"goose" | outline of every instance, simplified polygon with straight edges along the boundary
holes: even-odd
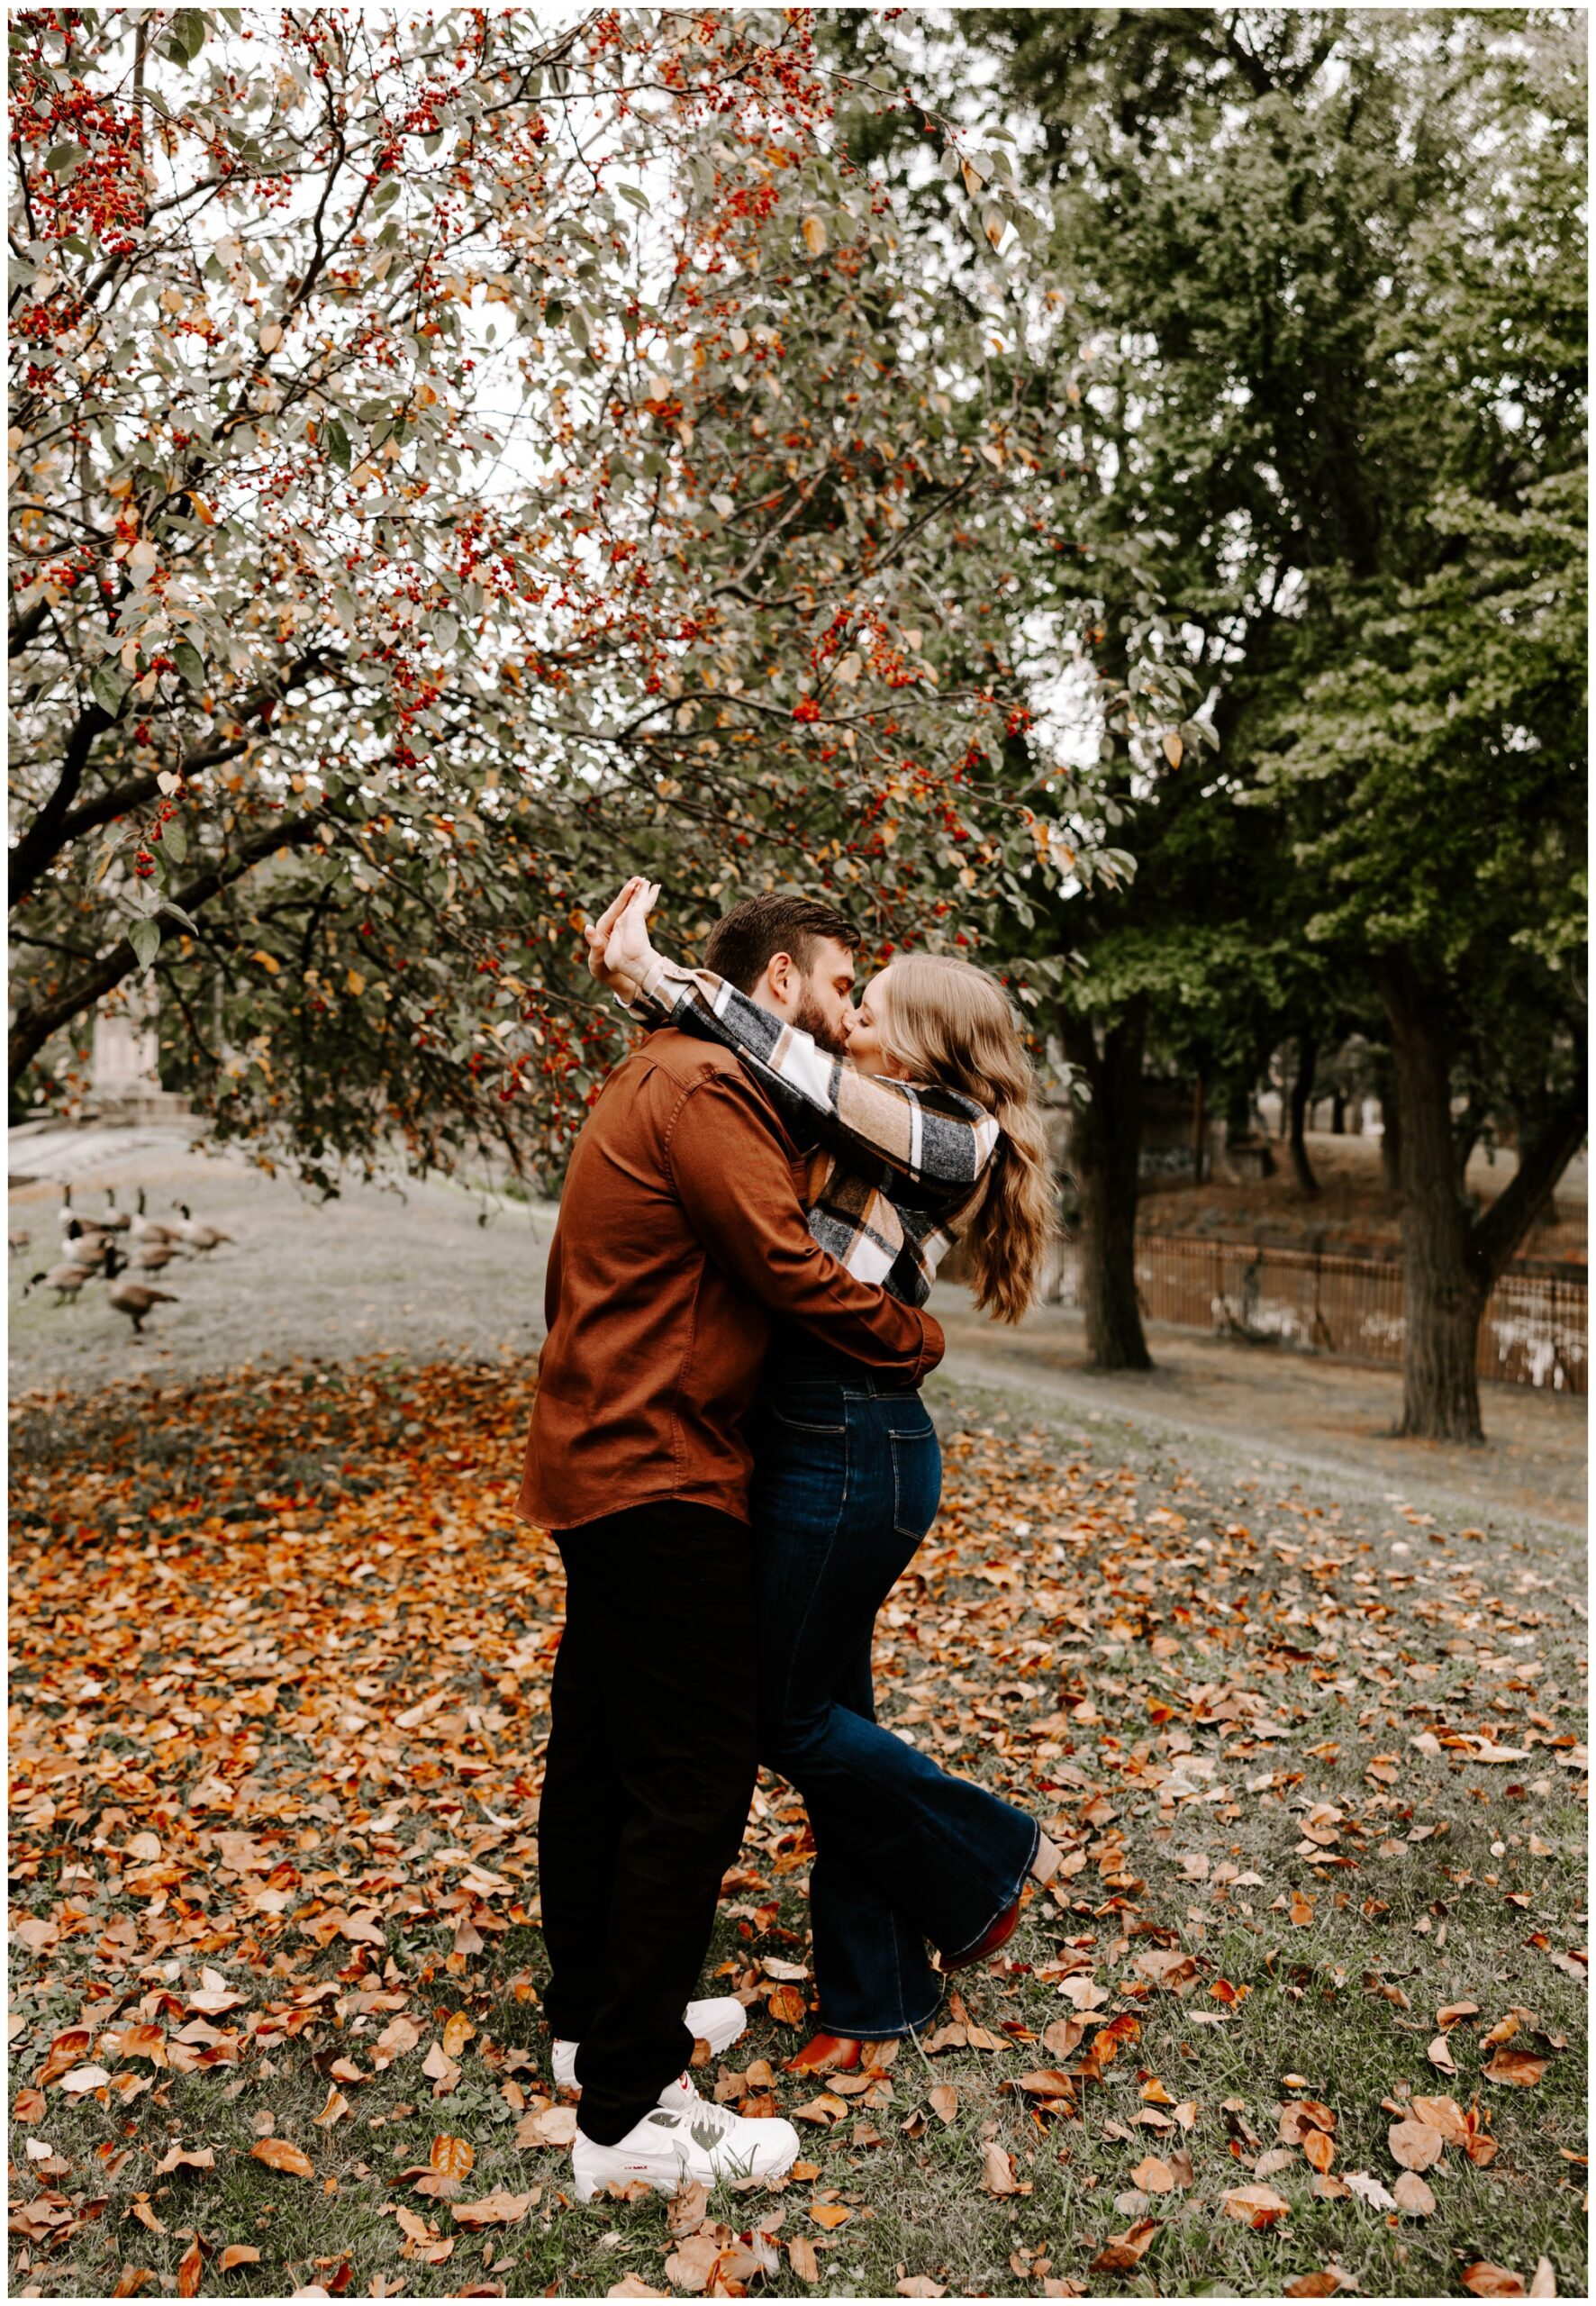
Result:
[[[186,1247],[205,1253],[223,1243],[231,1241],[233,1238],[204,1222],[194,1220],[188,1203],[177,1202],[173,1204],[181,1212],[184,1221],[177,1230],[177,1237]]]
[[[171,1241],[150,1242],[140,1246],[132,1260],[134,1267],[139,1271],[154,1272],[163,1270],[168,1265],[179,1257],[182,1253],[178,1245]]]
[[[26,1229],[14,1228],[8,1231],[8,1255],[14,1255],[29,1246],[31,1241],[31,1234]]]
[[[76,1220],[76,1213],[72,1207],[72,1185],[68,1183],[62,1186],[60,1205],[58,1213],[58,1223],[65,1232]]]
[[[107,1245],[104,1256],[104,1272],[107,1299],[111,1305],[131,1319],[135,1336],[141,1336],[143,1321],[158,1303],[181,1302],[172,1294],[136,1281],[118,1279],[127,1261],[121,1257],[115,1244]]]
[[[74,1300],[91,1275],[88,1266],[69,1259],[47,1271],[41,1271],[32,1276],[23,1294],[25,1298],[34,1287],[43,1285],[57,1290],[56,1303],[58,1307]]]
[[[130,1217],[131,1237],[136,1241],[154,1246],[174,1243],[178,1238],[174,1230],[149,1218],[145,1212],[146,1190],[140,1186],[137,1196],[137,1210]]]
[[[115,1187],[106,1187],[107,1212],[93,1222],[102,1233],[126,1232],[131,1227],[131,1213],[117,1209]]]
[[[67,1257],[90,1267],[99,1265],[104,1256],[109,1237],[94,1227],[85,1226],[74,1216],[68,1223],[64,1246]]]

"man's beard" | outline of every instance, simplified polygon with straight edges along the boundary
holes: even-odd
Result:
[[[831,1024],[811,993],[806,990],[802,994],[791,1021],[795,1029],[808,1033],[823,1050],[839,1058],[845,1058],[847,1049],[847,1033]]]

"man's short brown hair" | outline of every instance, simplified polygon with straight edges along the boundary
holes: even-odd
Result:
[[[712,929],[704,951],[704,966],[749,995],[772,958],[781,951],[789,954],[801,973],[807,976],[813,966],[816,945],[830,939],[854,953],[863,942],[859,932],[841,912],[827,903],[800,895],[776,893],[746,899],[728,912]]]

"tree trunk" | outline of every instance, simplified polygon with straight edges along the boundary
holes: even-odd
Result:
[[[1310,1163],[1305,1139],[1307,1116],[1317,1061],[1317,1043],[1313,1032],[1303,1030],[1297,1037],[1297,1065],[1292,1085],[1290,1106],[1290,1154],[1299,1191],[1308,1196],[1316,1197],[1320,1190]]]
[[[1075,1120],[1075,1162],[1082,1201],[1082,1298],[1086,1314],[1086,1345],[1094,1370],[1151,1370],[1154,1362],[1142,1332],[1142,1309],[1137,1302],[1137,1171],[1142,1153],[1142,1051],[1147,1019],[1138,1003],[1099,1038],[1085,1020],[1063,1019],[1063,1050],[1091,1083],[1091,1100]]]
[[[1483,1441],[1476,1367],[1478,1327],[1490,1293],[1502,1270],[1555,1193],[1558,1180],[1585,1139],[1588,1085],[1582,1039],[1575,1076],[1562,1090],[1536,1100],[1532,1128],[1521,1128],[1518,1167],[1508,1187],[1476,1218],[1471,1216],[1463,1177],[1465,1140],[1452,1121],[1449,1040],[1445,1003],[1399,966],[1389,973],[1381,991],[1392,1033],[1392,1058],[1400,1106],[1404,1276],[1404,1399],[1401,1433],[1440,1439]]]
[[[60,833],[82,782],[97,736],[113,725],[113,719],[95,703],[81,711],[68,736],[54,790],[11,851],[8,866],[9,903],[14,907],[34,887],[60,846]],[[151,779],[151,791],[159,789]]]
[[[1400,1194],[1401,1187],[1401,1112],[1395,1081],[1383,1072],[1380,1100],[1383,1131],[1381,1145],[1382,1168],[1388,1191]]]
[[[1475,1364],[1477,1334],[1486,1293],[1470,1265],[1470,1214],[1462,1194],[1453,1139],[1448,1037],[1440,998],[1426,993],[1404,968],[1392,971],[1382,989],[1391,1030],[1397,1105],[1402,1117],[1399,1139],[1404,1296],[1402,1436],[1479,1443],[1483,1438]],[[1392,1107],[1386,1102],[1388,1137]]]
[[[1061,1021],[1066,1055],[1086,1076],[1091,1101],[1077,1111],[1074,1126],[1074,1158],[1079,1185],[1083,1296],[1091,1366],[1106,1370],[1145,1370],[1153,1366],[1143,1331],[1135,1279],[1135,1235],[1142,1119],[1141,1076],[1146,1016],[1138,1003],[1100,1037],[1089,1021],[1066,1015]]]
[[[1346,1133],[1347,1107],[1347,1097],[1344,1090],[1337,1089],[1332,1094],[1331,1133],[1339,1136]]]
[[[11,851],[8,874],[10,904],[14,908],[25,899],[65,850],[88,832],[141,806],[159,793],[159,772],[133,776],[96,794],[90,801],[73,805],[97,736],[115,726],[117,719],[93,704],[79,716],[69,737],[56,788]],[[236,705],[231,717],[246,726],[336,661],[313,647],[253,687]],[[248,751],[250,739],[219,739],[186,753],[183,774],[188,782]]]
[[[1510,1184],[1474,1221],[1471,1230],[1470,1257],[1477,1282],[1487,1294],[1506,1264],[1539,1219],[1553,1207],[1556,1184],[1585,1139],[1588,1118],[1588,1082],[1582,1058],[1574,1078],[1561,1095],[1536,1101],[1532,1127],[1526,1125],[1531,1117],[1520,1114],[1518,1130],[1518,1167]]]
[[[1193,1178],[1200,1186],[1205,1180],[1206,1167],[1207,1114],[1206,1083],[1204,1075],[1200,1070],[1195,1076],[1193,1094],[1192,1129]]]

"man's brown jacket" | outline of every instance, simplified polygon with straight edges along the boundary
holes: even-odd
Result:
[[[702,1503],[746,1521],[752,1458],[745,1430],[774,1319],[792,1323],[863,1364],[915,1385],[941,1359],[945,1341],[935,1319],[854,1278],[811,1237],[800,1199],[806,1163],[777,1112],[731,1053],[667,1027],[625,1060],[607,1082],[573,1150],[547,1274],[545,1342],[518,1510],[546,1527],[568,1528],[629,1507],[668,1497]]]

